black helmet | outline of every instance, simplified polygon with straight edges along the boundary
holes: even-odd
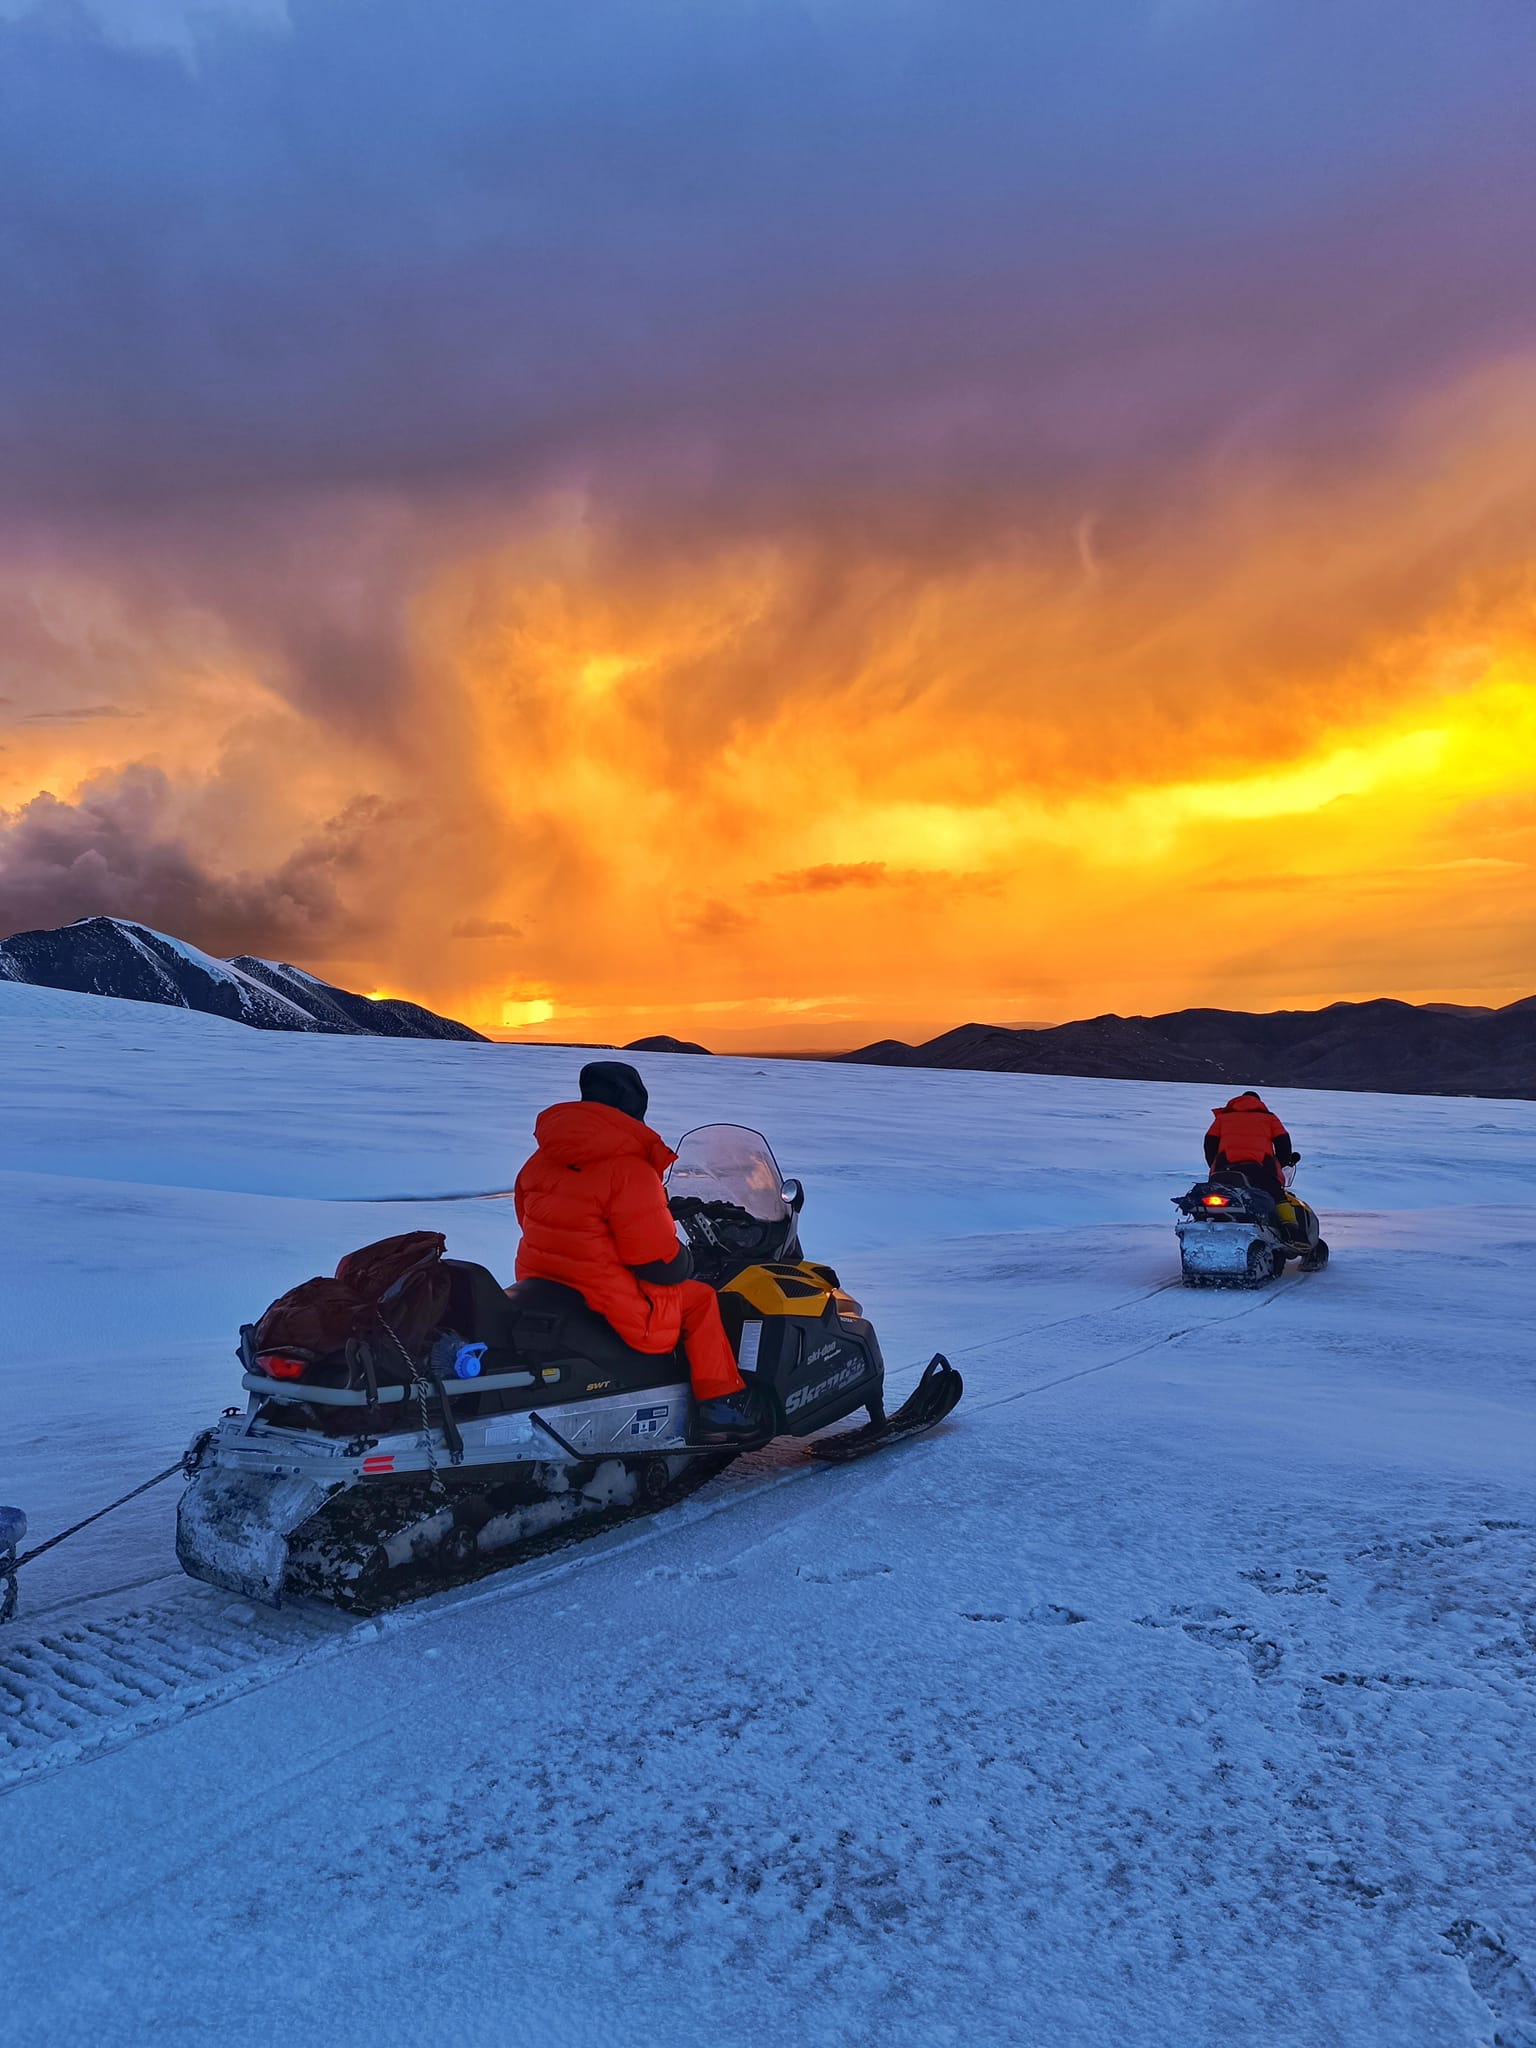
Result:
[[[580,1099],[610,1106],[643,1123],[648,1107],[648,1092],[640,1075],[632,1065],[616,1061],[599,1061],[586,1064],[580,1071]]]

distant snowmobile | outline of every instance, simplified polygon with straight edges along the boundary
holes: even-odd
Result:
[[[1182,1275],[1185,1285],[1259,1287],[1281,1276],[1290,1259],[1297,1259],[1302,1271],[1315,1271],[1327,1263],[1330,1248],[1320,1236],[1317,1214],[1290,1191],[1299,1153],[1281,1171],[1285,1193],[1280,1204],[1239,1165],[1219,1166],[1184,1194],[1171,1198],[1179,1212],[1176,1228],[1180,1244]]]
[[[784,1180],[764,1138],[739,1126],[712,1125],[686,1136],[667,1180],[670,1206],[699,1276],[720,1290],[721,1313],[763,1430],[755,1446],[696,1442],[688,1370],[682,1355],[634,1352],[573,1290],[539,1278],[504,1290],[484,1266],[434,1256],[433,1274],[446,1276],[446,1306],[427,1342],[404,1346],[382,1308],[366,1331],[322,1352],[259,1350],[254,1325],[242,1328],[239,1355],[249,1402],[194,1439],[177,1526],[177,1555],[188,1574],[274,1604],[306,1596],[369,1612],[509,1562],[573,1524],[662,1505],[780,1433],[806,1438],[862,1408],[869,1423],[813,1443],[812,1454],[834,1462],[859,1457],[944,1419],[962,1396],[962,1376],[937,1354],[904,1406],[885,1416],[884,1363],[874,1330],[831,1268],[804,1260],[798,1240],[799,1183]]]

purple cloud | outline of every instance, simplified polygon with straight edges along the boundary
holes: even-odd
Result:
[[[218,955],[240,951],[297,952],[325,948],[356,927],[343,909],[337,881],[356,865],[379,820],[379,807],[362,800],[269,873],[231,875],[217,871],[171,827],[171,787],[160,771],[138,766],[91,782],[73,803],[42,793],[12,813],[0,812],[0,934],[56,925],[97,914],[128,916],[197,943]]]
[[[115,43],[52,11],[0,27],[0,236],[8,298],[0,339],[0,501],[11,513],[195,504],[223,520],[232,498],[347,488],[514,493],[573,476],[742,509],[839,486],[1030,497],[1240,433],[1334,431],[1372,399],[1451,361],[1526,339],[1536,307],[1536,155],[1527,146],[1536,13],[1507,0],[1469,11],[1273,0],[1223,8],[1096,0],[1054,9],[969,0],[736,8],[399,0],[365,8],[296,0],[286,34],[206,23],[194,59]]]

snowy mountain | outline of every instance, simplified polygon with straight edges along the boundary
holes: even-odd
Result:
[[[1536,1098],[1536,1003],[1536,996],[1493,1010],[1384,1000],[1264,1014],[1198,1008],[1149,1018],[1109,1015],[1038,1030],[968,1023],[917,1046],[887,1039],[841,1056],[855,1064],[1203,1083],[1216,1088],[1261,1085],[1422,1094]]]
[[[239,956],[229,964],[305,1012],[325,1030],[383,1036],[484,1042],[481,1035],[465,1025],[399,998],[370,998],[328,984],[296,966],[249,956]]]
[[[227,962],[181,940],[129,920],[98,916],[58,928],[21,932],[0,943],[0,980],[202,1011],[261,1029],[391,1037],[480,1040],[480,1033],[416,1005],[395,1000],[376,1001],[325,983],[296,967],[245,956]]]

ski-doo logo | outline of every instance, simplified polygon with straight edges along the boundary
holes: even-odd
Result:
[[[639,1409],[635,1412],[629,1425],[629,1434],[638,1437],[654,1435],[662,1431],[670,1411],[666,1404]]]
[[[792,1414],[803,1408],[857,1383],[865,1375],[866,1365],[862,1359],[849,1364],[828,1378],[810,1387],[798,1390],[787,1398],[784,1405],[786,1415]]]

